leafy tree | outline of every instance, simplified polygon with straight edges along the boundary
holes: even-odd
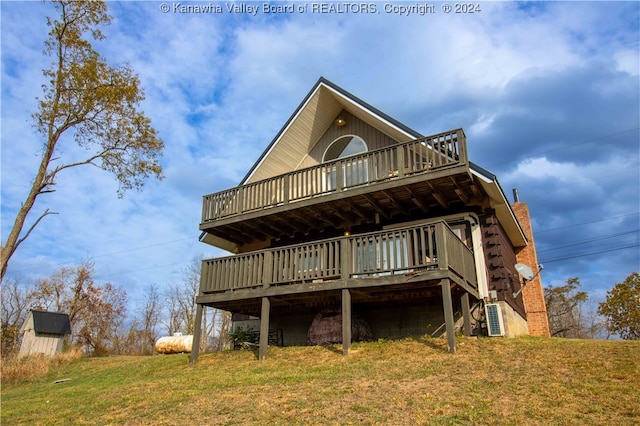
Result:
[[[111,19],[104,1],[84,1],[58,0],[54,4],[59,16],[47,22],[51,29],[45,45],[45,54],[53,58],[51,68],[42,71],[47,81],[43,86],[43,96],[38,101],[38,110],[33,116],[36,128],[43,141],[41,160],[28,194],[17,213],[13,227],[1,249],[1,281],[5,274],[9,260],[19,246],[46,215],[55,214],[46,208],[23,234],[27,218],[40,195],[53,192],[59,173],[66,169],[83,165],[92,165],[114,174],[120,185],[117,195],[122,196],[127,189],[141,189],[147,177],[162,178],[162,169],[158,161],[164,145],[150,121],[138,108],[144,96],[137,76],[128,65],[112,67],[94,49],[85,36],[89,34],[96,42],[105,38],[100,28],[109,24]],[[61,145],[68,143],[70,138],[87,151],[86,158],[64,162]]]
[[[605,302],[600,303],[598,312],[606,318],[606,328],[611,332],[619,335],[626,340],[640,340],[640,274],[634,272],[626,278],[624,282],[615,284],[612,290],[608,291]]]
[[[105,355],[112,352],[119,338],[118,333],[121,327],[126,311],[127,295],[125,291],[116,287],[109,283],[102,285],[96,284],[93,279],[94,267],[92,263],[86,262],[72,268],[63,267],[51,277],[38,281],[29,296],[32,308],[68,313],[70,319],[72,332],[70,343],[82,345],[91,355]]]
[[[581,285],[578,277],[574,277],[567,280],[565,284],[556,287],[552,286],[544,288],[544,294],[551,336],[573,338],[595,338],[600,333],[602,326],[600,321],[594,311],[585,309],[585,303],[588,299],[588,295],[586,292],[579,290]]]

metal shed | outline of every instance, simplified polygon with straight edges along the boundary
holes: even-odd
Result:
[[[47,355],[55,355],[61,352],[65,335],[71,334],[70,321],[68,315],[64,313],[43,311],[39,310],[31,310],[20,330],[23,337],[19,353],[19,356],[24,356],[41,353]]]

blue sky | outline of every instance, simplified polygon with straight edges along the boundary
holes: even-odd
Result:
[[[434,14],[402,16],[384,11],[385,2],[375,2],[377,13],[313,13],[247,14],[226,12],[226,2],[179,2],[183,5],[222,5],[223,13],[176,13],[168,0],[170,12],[162,13],[162,2],[108,2],[114,23],[105,29],[107,40],[93,45],[113,64],[128,63],[137,71],[147,95],[143,107],[167,146],[162,161],[166,178],[162,181],[149,181],[142,192],[130,192],[118,200],[116,179],[93,167],[70,169],[60,177],[56,193],[41,196],[30,219],[48,208],[60,214],[46,218],[12,258],[7,276],[26,281],[48,276],[61,266],[73,266],[86,259],[95,261],[97,282],[121,285],[135,303],[151,283],[161,287],[181,280],[182,272],[196,256],[219,256],[225,253],[197,241],[202,195],[236,186],[321,75],[424,135],[464,127],[472,161],[496,175],[508,196],[517,186],[521,199],[530,206],[544,285],[559,284],[576,275],[594,300],[601,300],[607,290],[640,267],[640,155],[639,2],[481,2],[479,14],[445,14],[436,2]],[[30,122],[49,59],[41,55],[47,34],[46,17],[54,12],[47,2],[0,2],[2,73],[2,237],[4,241],[33,176],[42,142]],[[63,155],[80,156],[81,150],[68,143]]]

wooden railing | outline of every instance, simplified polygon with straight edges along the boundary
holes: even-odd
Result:
[[[204,196],[203,200],[202,223],[265,208],[282,205],[320,195],[330,193],[421,173],[425,173],[446,167],[467,163],[466,143],[463,130],[456,130],[340,159],[227,190]]]
[[[203,260],[200,290],[201,294],[240,289],[263,288],[275,285],[285,285],[339,279],[375,277],[412,273],[422,270],[446,269],[453,272],[477,290],[477,282],[473,254],[444,221],[416,226],[337,238],[220,258]]]

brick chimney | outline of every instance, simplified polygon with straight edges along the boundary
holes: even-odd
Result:
[[[543,290],[540,275],[536,275],[535,278],[528,282],[522,293],[527,316],[529,334],[533,336],[550,336],[547,313]],[[516,190],[514,190],[515,202],[512,206],[514,213],[523,230],[528,242],[527,246],[523,247],[516,255],[517,262],[524,264],[532,268],[536,273],[538,268],[538,262],[531,224],[530,216],[527,204],[519,201]]]

